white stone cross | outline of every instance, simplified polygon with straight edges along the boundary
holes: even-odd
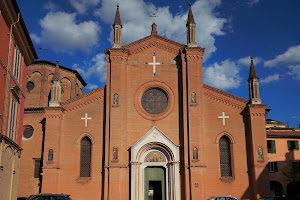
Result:
[[[82,117],[81,120],[85,120],[85,127],[87,127],[87,120],[91,119],[93,118],[86,116],[89,114],[85,113],[85,117]]]
[[[153,62],[149,63],[146,62],[145,64],[148,65],[146,64],[153,65],[153,75],[155,78],[156,74],[156,65],[158,65],[162,64],[163,66],[163,63],[160,63],[156,62],[156,56],[155,58],[156,54],[157,53],[153,53]]]
[[[222,112],[222,116],[219,116],[217,117],[223,119],[223,126],[225,126],[225,119],[228,118],[229,118],[229,116],[225,116],[225,112]]]

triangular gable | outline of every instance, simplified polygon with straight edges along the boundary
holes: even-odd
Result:
[[[139,140],[133,145],[131,146],[132,154],[132,158],[134,161],[137,157],[138,152],[145,144],[154,143],[161,143],[165,145],[169,148],[170,148],[174,155],[176,155],[176,153],[179,149],[179,145],[178,145],[175,143],[167,136],[155,126],[154,126]]]
[[[142,51],[148,48],[153,46],[157,46],[159,48],[164,49],[172,53],[177,54],[178,54],[178,50],[183,48],[186,46],[185,45],[172,40],[159,35],[151,35],[146,37],[128,44],[123,46],[123,48],[128,49],[129,49],[131,54],[134,54]]]
[[[231,104],[242,109],[244,108],[249,101],[248,100],[237,96],[219,89],[213,87],[205,84],[203,84],[204,90],[204,95],[208,97],[216,100],[220,100],[226,102],[227,104]]]
[[[97,88],[81,95],[70,99],[62,103],[61,105],[64,109],[66,111],[75,109],[96,101],[105,98],[105,86],[106,88],[105,84],[104,86]]]

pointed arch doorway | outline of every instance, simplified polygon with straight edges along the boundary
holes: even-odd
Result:
[[[149,131],[135,144],[131,148],[131,200],[176,200],[180,198],[179,175],[179,147],[156,127],[154,127]]]

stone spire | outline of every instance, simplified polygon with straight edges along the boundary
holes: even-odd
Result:
[[[253,57],[251,55],[251,63],[250,68],[249,79],[252,78],[258,78],[257,75],[254,65],[253,61]]]
[[[57,61],[55,62],[57,62],[55,70],[53,77],[53,81],[60,81],[60,76],[59,65],[59,61],[57,58]]]
[[[196,29],[195,31],[196,24],[194,20],[193,14],[192,12],[191,3],[189,3],[189,9],[187,23],[186,25],[187,29],[187,46],[190,47],[197,47],[196,38]]]
[[[122,26],[119,10],[119,5],[117,5],[117,9],[114,22],[113,27],[113,41],[112,48],[121,48],[122,46]]]
[[[251,60],[249,76],[248,82],[249,88],[250,105],[251,104],[261,104],[261,102],[259,90],[259,84],[258,79],[259,79],[256,72],[253,61],[253,57],[251,55]]]
[[[59,65],[59,61],[57,58],[57,63],[55,69],[55,70],[52,81],[51,90],[51,98],[49,102],[49,107],[59,107],[61,104],[61,94],[62,90],[61,83],[60,72]]]

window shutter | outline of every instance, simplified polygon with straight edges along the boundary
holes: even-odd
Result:
[[[272,153],[276,153],[276,149],[275,140],[272,140]]]
[[[295,141],[296,149],[297,150],[299,150],[299,146],[298,141]]]
[[[291,150],[292,149],[291,145],[291,141],[289,139],[287,142],[288,146],[288,150]]]

